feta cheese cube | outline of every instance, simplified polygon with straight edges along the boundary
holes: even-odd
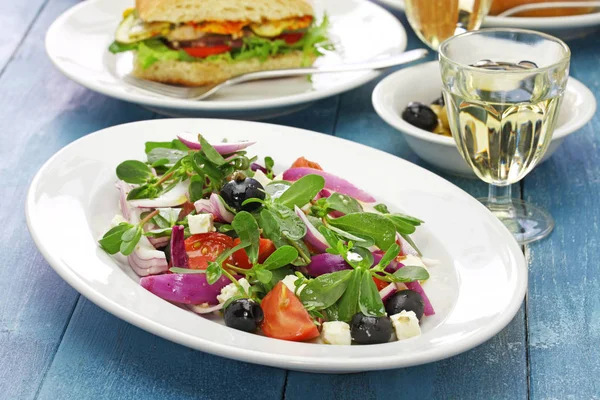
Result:
[[[288,288],[288,289],[294,293],[300,294],[300,293],[306,285],[307,284],[303,284],[299,286],[297,293],[295,283],[298,279],[298,277],[294,275],[287,275],[282,281]]]
[[[391,316],[390,318],[394,327],[396,334],[398,340],[402,340],[417,336],[421,334],[421,330],[420,328],[419,321],[413,311],[406,311],[404,310],[399,313]]]
[[[216,297],[220,304],[224,303],[228,300],[233,297],[241,294],[238,289],[238,287],[233,283],[231,283],[226,286],[222,288],[220,294]],[[237,281],[243,287],[246,292],[249,290],[250,286],[249,282],[244,278]]]
[[[188,218],[189,229],[191,234],[207,233],[213,231],[214,227],[213,223],[214,217],[212,214],[198,214],[196,215],[189,215]]]
[[[261,170],[256,170],[253,178],[257,181],[264,187],[266,187],[272,180],[267,177]]]
[[[122,215],[118,214],[116,214],[111,221],[111,227],[114,227],[124,222],[128,222]]]
[[[324,322],[322,325],[321,337],[324,343],[328,344],[337,345],[351,345],[351,337],[350,326],[346,322],[340,321],[333,321],[329,322]]]

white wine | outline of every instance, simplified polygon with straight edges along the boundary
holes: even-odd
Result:
[[[482,73],[470,72],[468,76],[456,76],[455,90],[445,93],[449,124],[463,158],[469,163],[478,177],[486,182],[501,185],[511,184],[520,180],[534,167],[545,152],[550,141],[556,123],[562,92],[553,90],[544,77],[536,74],[527,75],[517,74],[511,79],[510,71],[524,71],[538,67],[533,63],[524,61],[517,64],[483,60],[472,66],[482,69]],[[488,70],[507,71],[501,83],[490,77]]]
[[[492,0],[405,0],[406,13],[411,25],[420,39],[433,49],[437,49],[444,40],[456,34],[471,30],[475,30],[479,28],[483,19],[487,14],[491,6]]]

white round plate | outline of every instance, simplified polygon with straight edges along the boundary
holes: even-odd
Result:
[[[530,29],[545,32],[563,39],[571,39],[583,36],[600,29],[600,11],[583,15],[556,17],[507,17],[487,16],[484,20],[482,26],[487,28],[496,27],[513,28]],[[405,7],[404,0],[378,0],[378,2],[394,9],[404,11]]]
[[[506,228],[484,207],[468,194],[436,175],[392,155],[338,138],[296,128],[242,121],[201,119],[168,119],[139,122],[112,127],[81,138],[60,151],[43,166],[32,182],[26,204],[28,226],[35,242],[45,258],[61,277],[88,299],[117,316],[141,328],[170,340],[199,350],[242,361],[304,371],[338,373],[405,367],[439,360],[468,350],[491,338],[510,322],[522,303],[527,285],[527,267],[522,252]],[[246,139],[258,141],[249,150],[260,157],[271,155],[276,161],[276,170],[281,171],[301,155],[318,162],[328,171],[348,179],[394,209],[404,211],[427,221],[413,237],[427,257],[439,260],[441,264],[430,268],[431,278],[424,286],[436,310],[436,315],[424,319],[421,336],[400,342],[366,346],[337,346],[283,341],[235,330],[180,308],[151,294],[138,284],[139,279],[127,265],[119,263],[98,248],[96,239],[104,233],[118,210],[115,168],[123,160],[144,158],[144,141],[168,141],[181,131],[200,131],[211,141]]]
[[[115,98],[140,104],[160,113],[172,116],[182,116],[260,119],[288,113],[307,106],[312,102],[355,88],[379,76],[380,72],[368,71],[314,75],[311,82],[307,77],[293,78],[247,83],[224,89],[209,99],[201,101],[175,99],[148,92],[125,83],[121,78],[131,71],[133,56],[130,52],[114,55],[107,50],[114,39],[114,32],[122,17],[123,10],[134,5],[132,0],[88,0],[73,7],[58,18],[49,29],[46,38],[46,50],[54,65],[69,78],[90,89]],[[336,51],[319,58],[316,65],[328,65],[366,61],[376,57],[401,53],[406,47],[406,32],[394,16],[379,6],[365,0],[318,0],[315,6],[317,19],[326,13],[330,20],[330,36],[336,44]]]
[[[416,154],[429,163],[442,170],[458,175],[473,178],[477,177],[459,153],[453,138],[435,134],[416,127],[403,120],[400,114],[410,102],[420,102],[424,104],[429,104],[440,96],[442,87],[439,65],[438,61],[434,61],[400,70],[388,76],[377,85],[372,94],[372,101],[377,114],[390,125],[404,134],[408,144]],[[569,78],[552,140],[541,162],[547,160],[559,147],[568,135],[572,134],[589,122],[596,112],[596,100],[593,93],[583,84],[574,78]],[[415,84],[420,91],[414,91]]]

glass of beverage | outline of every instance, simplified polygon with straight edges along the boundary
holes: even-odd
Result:
[[[488,14],[493,0],[405,0],[405,10],[409,23],[421,40],[434,50],[437,50],[441,42],[454,35],[468,31],[479,29],[483,19]]]
[[[506,225],[521,245],[543,238],[551,232],[554,222],[547,212],[530,204],[511,198],[511,184],[518,182],[531,171],[544,154],[550,142],[557,120],[559,108],[568,78],[570,58],[570,51],[567,45],[557,38],[538,32],[515,29],[485,29],[452,37],[439,46],[439,55],[444,97],[451,131],[461,154],[479,178],[490,184],[488,199],[480,200]]]

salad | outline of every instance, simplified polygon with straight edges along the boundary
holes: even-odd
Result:
[[[435,312],[421,284],[430,277],[424,259],[410,236],[423,221],[407,215],[391,212],[372,196],[346,180],[325,171],[316,163],[300,157],[286,170],[276,176],[272,157],[259,161],[246,151],[255,141],[209,143],[203,136],[185,133],[170,142],[149,142],[145,144],[146,161],[127,160],[117,166],[120,213],[113,219],[111,228],[99,239],[99,244],[108,254],[125,256],[143,287],[155,295],[199,314],[219,313],[228,327],[284,340],[319,342],[338,345],[385,343],[394,340],[402,340],[419,335],[421,319]]]

